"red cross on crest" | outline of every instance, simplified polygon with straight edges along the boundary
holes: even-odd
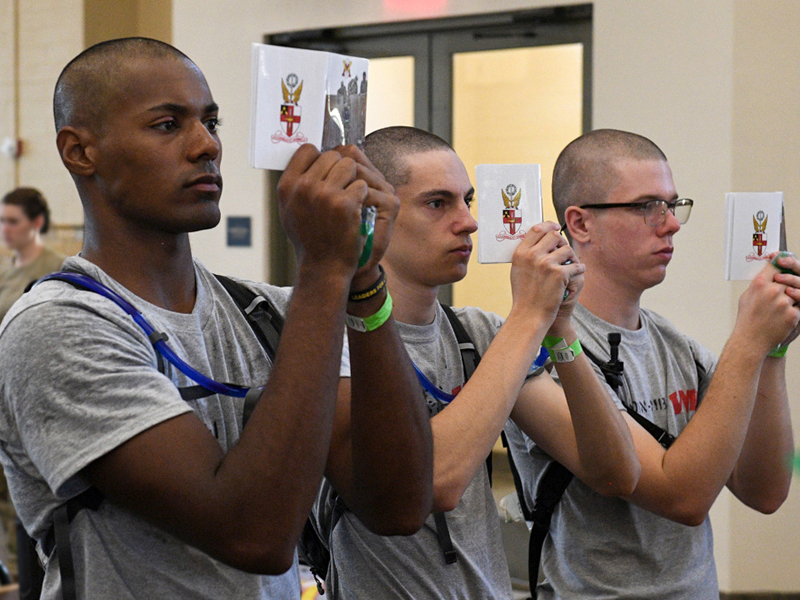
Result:
[[[511,235],[516,234],[517,227],[521,224],[523,218],[516,216],[516,211],[513,209],[503,209],[503,221],[504,225]]]
[[[281,104],[281,112],[280,119],[286,133],[290,137],[293,135],[295,127],[299,127],[301,120],[301,112],[300,107],[290,104]]]

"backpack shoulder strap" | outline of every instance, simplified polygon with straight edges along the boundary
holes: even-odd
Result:
[[[674,436],[639,413],[626,401],[621,391],[624,387],[623,364],[618,358],[618,348],[621,337],[619,333],[609,333],[609,342],[611,347],[610,360],[603,362],[584,346],[583,351],[592,362],[599,367],[608,384],[619,397],[627,413],[661,445],[667,450],[675,440]],[[698,370],[698,378],[702,366],[695,360]]]
[[[239,283],[228,277],[217,274],[215,276],[237,305],[248,322],[273,363],[274,362],[283,325],[285,320],[266,297],[257,294],[243,284]]]
[[[458,343],[464,369],[465,383],[472,375],[477,368],[480,361],[480,356],[471,338],[463,325],[451,307],[447,305],[441,304],[442,307],[455,334]]]
[[[440,304],[455,334],[459,347],[464,373],[465,384],[476,370],[480,360],[480,356],[471,338],[463,325],[451,307],[444,304]],[[445,514],[442,512],[433,514],[439,543],[444,555],[445,563],[450,564],[457,562],[457,554],[454,550]],[[490,453],[486,460],[486,464],[490,485],[492,478],[492,457]]]

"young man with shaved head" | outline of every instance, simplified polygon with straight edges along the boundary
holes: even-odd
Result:
[[[285,320],[273,365],[243,314],[217,279],[192,256],[188,233],[217,226],[222,185],[218,109],[200,69],[182,53],[159,41],[136,38],[107,42],[88,49],[67,65],[57,82],[54,101],[58,150],[78,189],[85,211],[85,239],[81,254],[68,260],[66,268],[92,277],[143,313],[156,331],[150,336],[110,298],[59,280],[40,283],[11,310],[0,331],[0,453],[14,502],[26,528],[36,540],[46,568],[43,598],[194,598],[299,598],[295,547],[325,470],[347,502],[376,532],[407,535],[420,527],[431,505],[431,435],[419,385],[392,322],[390,297],[381,288],[359,303],[351,298],[381,280],[379,266],[398,207],[392,189],[357,148],[321,154],[309,145],[299,148],[279,183],[280,216],[299,257],[298,283],[292,292],[253,282],[239,282],[272,303]],[[245,400],[218,392],[183,400],[182,391],[196,389],[197,376],[162,360],[154,345],[166,342],[180,359],[212,380],[249,387],[258,401],[247,420]],[[370,262],[358,270],[362,206],[375,206],[379,213]],[[356,319],[373,318],[368,332],[348,331],[352,379],[339,379],[346,312]],[[64,541],[52,524],[66,502],[89,490],[96,502],[65,517],[72,520]],[[336,402],[352,416],[349,436],[329,452]],[[64,556],[68,549],[74,561],[72,576]],[[393,378],[384,377],[385,365],[392,365]]]
[[[642,472],[634,492],[622,498],[602,497],[578,480],[573,480],[555,509],[541,560],[545,579],[538,589],[538,599],[651,598],[693,600],[718,600],[719,596],[708,511],[725,484],[744,504],[765,513],[775,512],[787,496],[791,477],[787,460],[794,448],[785,381],[785,357],[775,348],[796,338],[799,318],[800,278],[766,265],[740,298],[736,323],[719,359],[657,314],[640,306],[641,293],[661,283],[673,253],[673,237],[688,218],[693,201],[679,198],[666,157],[652,141],[635,134],[611,129],[587,133],[567,146],[556,161],[552,192],[559,220],[567,229],[577,256],[586,264],[585,283],[572,320],[583,344],[600,362],[611,361],[608,334],[620,334],[619,359],[623,366],[617,394],[608,386],[618,404],[632,408],[623,414],[633,437]],[[555,454],[511,425],[507,430],[529,503]],[[790,257],[780,259],[779,265],[800,274],[800,262]],[[524,430],[524,419],[515,421]]]
[[[500,537],[499,521],[485,462],[515,403],[525,402],[530,433],[601,494],[629,494],[639,476],[631,439],[622,419],[581,351],[569,319],[582,283],[583,268],[552,222],[535,226],[514,254],[511,277],[513,307],[504,325],[500,316],[474,308],[454,309],[481,357],[479,365],[467,382],[457,336],[437,298],[438,288],[465,277],[477,224],[468,211],[474,194],[464,165],[447,143],[427,132],[407,127],[390,127],[368,135],[364,152],[394,187],[402,203],[383,263],[395,305],[396,325],[424,384],[434,438],[434,508],[424,527],[412,537],[384,537],[368,531],[358,517],[343,509],[329,485],[324,485],[314,512],[318,529],[332,551],[326,591],[333,598],[486,600],[512,598],[510,578]],[[565,387],[563,390],[543,371],[527,378],[546,334],[563,339],[575,352],[556,365]]]

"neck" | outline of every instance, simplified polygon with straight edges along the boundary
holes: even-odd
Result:
[[[117,229],[101,230],[91,225],[87,219],[85,238],[81,254],[86,259],[100,267],[110,276],[132,292],[150,303],[175,312],[189,313],[193,310],[196,294],[196,283],[191,250],[187,233],[171,234],[148,232],[139,232],[133,237]]]
[[[435,317],[438,288],[421,285],[404,278],[388,264],[383,263],[387,274],[387,285],[392,296],[393,306],[393,315],[396,321],[413,325],[426,325],[432,323]]]
[[[31,242],[24,247],[17,250],[15,252],[13,261],[15,266],[22,267],[31,263],[40,256],[44,247],[38,234]]]
[[[598,276],[597,271],[591,271],[588,266],[584,278],[584,285],[580,293],[579,302],[594,315],[607,322],[620,327],[631,330],[637,330],[640,326],[639,317],[641,292],[627,288],[610,278]],[[595,276],[590,275],[594,272]]]

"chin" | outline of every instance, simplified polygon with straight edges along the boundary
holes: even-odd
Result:
[[[221,213],[217,204],[212,204],[202,213],[191,218],[186,231],[190,232],[206,230],[214,228],[220,223],[221,217]]]

